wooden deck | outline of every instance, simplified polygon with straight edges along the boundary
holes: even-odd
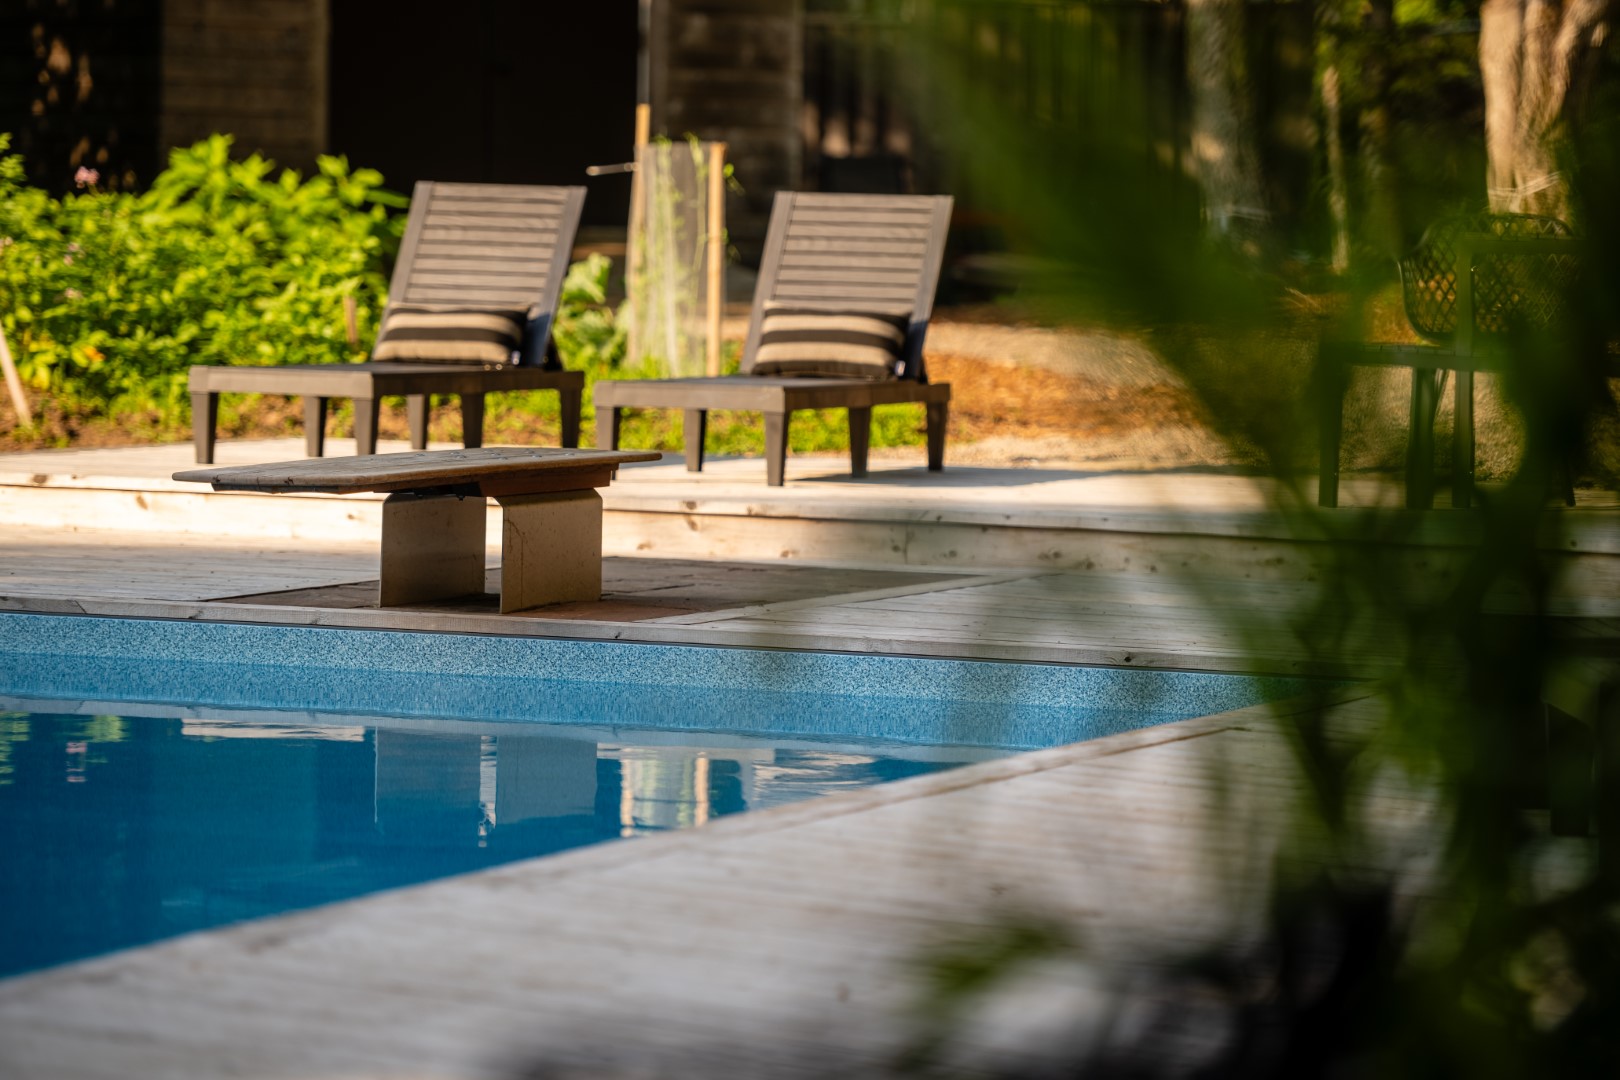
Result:
[[[1316,603],[1322,545],[1308,530],[1268,509],[1266,481],[1236,475],[1091,475],[1029,470],[876,468],[868,479],[852,480],[835,461],[795,459],[788,487],[768,490],[752,473],[758,461],[721,461],[695,477],[673,462],[625,466],[605,493],[604,600],[501,615],[487,596],[379,610],[373,600],[380,496],[216,493],[168,478],[190,464],[188,445],[0,457],[0,610],[372,627],[1235,671],[1297,672],[1324,669],[1300,647],[1292,628]],[[1566,615],[1598,618],[1620,617],[1620,515],[1608,501],[1593,499],[1577,511],[1549,514],[1545,543],[1567,571],[1558,601]],[[1392,570],[1428,587],[1444,587],[1450,553],[1469,540],[1472,514],[1440,511],[1414,519],[1413,540],[1383,552]],[[1344,652],[1350,673],[1374,671],[1399,654],[1389,628],[1363,624]],[[297,456],[299,442],[221,443],[222,466]],[[485,589],[499,592],[498,569],[493,566]],[[490,537],[499,537],[498,511],[491,508]]]
[[[916,963],[928,950],[1032,915],[1057,919],[1085,942],[1085,963],[1061,957],[1019,982],[1000,1006],[954,1032],[952,1060],[1014,1068],[1098,1024],[1117,987],[1163,970],[1180,946],[1241,942],[1253,929],[1283,810],[1301,789],[1282,732],[1287,710],[1254,709],[1006,759],[713,824],[691,832],[598,847],[160,944],[0,984],[0,1075],[63,1077],[426,1077],[872,1074],[903,1050],[922,987]],[[1235,671],[1376,671],[1400,658],[1389,627],[1355,625],[1339,666],[1310,657],[1293,628],[1319,601],[1311,545],[1269,512],[1260,482],[1236,475],[1106,476],[882,467],[854,482],[833,463],[791,459],[786,489],[765,490],[755,462],[720,462],[696,479],[671,464],[627,467],[608,494],[610,544],[603,601],[499,615],[488,597],[386,610],[373,606],[377,532],[364,496],[261,497],[186,491],[164,477],[190,463],[185,447],[0,460],[0,610],[372,627]],[[1548,543],[1580,570],[1562,601],[1571,615],[1620,615],[1620,529],[1608,502],[1550,519]],[[1420,791],[1379,792],[1406,866],[1421,866],[1429,803]],[[1430,576],[1469,529],[1465,516],[1437,512],[1393,563],[1415,560]],[[1349,690],[1339,711],[1347,725],[1376,721],[1376,700]],[[222,464],[286,449],[222,443]]]
[[[1376,626],[1363,626],[1351,666],[1314,664],[1291,630],[1296,620],[1318,600],[1310,582],[1182,580],[1153,573],[1078,574],[1018,570],[996,573],[615,557],[604,560],[604,596],[600,602],[564,604],[506,615],[498,614],[499,568],[488,570],[485,596],[401,607],[376,607],[376,544],[306,544],[183,535],[170,540],[12,526],[0,534],[0,610],[36,612],[717,645],[1277,674],[1365,674],[1399,658],[1399,640]]]

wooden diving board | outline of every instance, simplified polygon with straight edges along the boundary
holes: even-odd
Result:
[[[173,474],[175,480],[211,484],[215,490],[279,493],[384,493],[379,606],[391,608],[484,592],[485,498],[494,498],[503,510],[501,613],[556,603],[599,600],[601,592],[602,504],[596,489],[608,486],[620,464],[659,459],[655,452],[503,447],[358,456],[188,470]]]

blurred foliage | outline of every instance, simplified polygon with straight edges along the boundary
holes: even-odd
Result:
[[[179,423],[186,412],[186,370],[193,364],[313,363],[362,359],[364,350],[346,339],[344,298],[353,298],[362,343],[372,340],[386,287],[386,271],[398,245],[401,221],[388,210],[405,205],[403,197],[383,189],[380,173],[350,167],[343,158],[323,157],[308,179],[256,155],[233,162],[229,136],[217,136],[171,155],[169,166],[143,194],[98,191],[89,177],[80,192],[58,199],[22,184],[22,162],[14,155],[0,156],[0,315],[25,384],[59,398],[70,408],[106,413],[157,412],[165,422]],[[10,143],[0,136],[0,155]]]
[[[1481,492],[1465,523],[1474,538],[1418,574],[1394,572],[1397,553],[1423,551],[1430,515],[1378,509],[1320,510],[1314,500],[1316,430],[1309,392],[1318,344],[1329,335],[1361,338],[1366,303],[1392,270],[1363,248],[1361,273],[1339,281],[1324,273],[1323,238],[1308,219],[1262,221],[1277,242],[1257,246],[1174,210],[1163,164],[1140,150],[1155,105],[1137,54],[1121,48],[1088,81],[1109,88],[1110,111],[1085,126],[1064,126],[1025,105],[1023,85],[985,73],[1008,49],[983,20],[1018,4],[939,0],[918,24],[919,49],[904,62],[926,122],[948,135],[975,193],[1030,250],[1070,269],[1030,284],[1052,310],[1089,323],[1144,329],[1155,350],[1199,397],[1225,437],[1261,454],[1275,480],[1272,509],[1315,554],[1319,604],[1294,630],[1305,653],[1327,670],[1357,669],[1356,635],[1375,625],[1402,659],[1376,673],[1383,720],[1367,730],[1340,730],[1326,701],[1291,721],[1291,758],[1300,793],[1272,869],[1261,937],[1216,954],[1172,957],[1158,985],[1131,984],[1133,1023],[1049,1074],[1095,1077],[1495,1077],[1615,1075],[1620,1058],[1620,864],[1614,838],[1554,837],[1542,805],[1560,786],[1546,768],[1542,694],[1579,648],[1569,610],[1550,607],[1549,592],[1566,565],[1548,545],[1561,523],[1554,504],[1570,467],[1581,470],[1594,424],[1616,413],[1606,369],[1620,326],[1620,116],[1604,94],[1566,159],[1586,242],[1583,275],[1570,292],[1571,318],[1557,332],[1521,330],[1509,339],[1500,389],[1524,427],[1524,449],[1513,475]],[[1355,87],[1347,112],[1387,108],[1401,147],[1379,166],[1414,234],[1424,214],[1483,203],[1483,134],[1472,38],[1430,29],[1366,37],[1355,6],[1329,27]],[[949,1069],[940,1050],[965,1013],[1021,968],[1074,946],[1032,921],[1027,931],[941,955],[933,967],[933,1016],[913,1070]],[[1379,860],[1377,780],[1401,776],[1438,806],[1423,838],[1432,868],[1420,887],[1433,904],[1411,904],[1411,867]],[[1242,787],[1243,763],[1210,760],[1218,788]],[[1401,17],[1455,17],[1462,9],[1410,3]],[[1246,625],[1228,587],[1208,609]],[[1203,1047],[1202,1062],[1165,1058],[1169,1045]],[[1373,55],[1390,70],[1382,89],[1365,76]],[[1365,168],[1366,147],[1349,138],[1351,172]],[[1211,834],[1237,826],[1213,808]]]

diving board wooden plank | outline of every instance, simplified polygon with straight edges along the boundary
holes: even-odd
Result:
[[[525,495],[550,490],[547,477],[593,478],[605,472],[609,480],[620,464],[658,460],[658,452],[618,451],[514,447],[461,450],[442,450],[183,470],[173,475],[177,481],[212,484],[216,490],[293,491],[337,493],[420,491],[475,486],[492,491],[509,489]]]

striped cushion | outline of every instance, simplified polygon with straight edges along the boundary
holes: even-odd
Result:
[[[809,310],[782,306],[767,306],[762,320],[760,336],[751,371],[758,375],[790,375],[890,379],[897,376],[910,322],[909,315],[889,312]]]
[[[520,348],[527,319],[527,312],[444,307],[425,305],[392,305],[387,309],[372,357],[377,360],[460,363],[509,364],[515,362],[515,353]]]

